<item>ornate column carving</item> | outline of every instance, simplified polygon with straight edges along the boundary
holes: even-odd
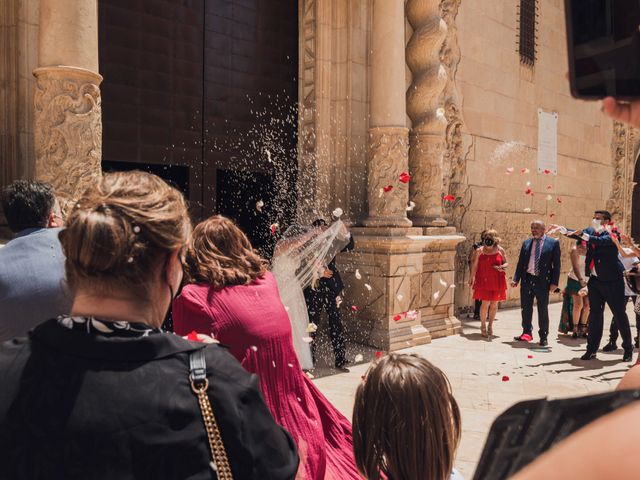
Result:
[[[406,117],[405,95],[404,0],[373,0],[373,13],[370,56],[371,71],[370,90],[370,114],[368,176],[368,218],[363,222],[365,226],[410,227],[412,222],[406,217],[406,208],[408,201],[408,184],[400,181],[400,175],[408,170],[408,130],[405,125]]]
[[[440,0],[408,0],[406,6],[407,18],[414,31],[406,48],[407,64],[413,75],[412,82],[406,93],[407,112],[412,121],[412,128],[410,136],[409,164],[413,177],[410,193],[411,200],[416,204],[411,216],[414,223],[421,225],[444,226],[448,223],[442,217],[443,156],[447,123],[444,112],[442,95],[447,81],[447,73],[441,62],[440,54],[447,32],[447,26],[440,14]]]
[[[69,67],[49,67],[33,70],[36,77],[36,90],[34,98],[35,114],[36,177],[52,184],[62,203],[74,201],[100,174],[102,125],[101,120],[101,100],[99,86],[102,80],[100,75],[84,69]]]
[[[100,85],[102,78],[98,73],[97,0],[41,0],[40,9],[39,68],[35,69],[36,89],[34,98],[35,118],[36,177],[53,185],[64,209],[101,175],[101,139],[102,135]]]

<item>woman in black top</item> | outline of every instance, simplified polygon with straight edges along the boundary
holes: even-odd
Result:
[[[35,478],[94,479],[217,479],[200,407],[189,380],[189,356],[203,348],[209,386],[207,391],[234,479],[286,479],[295,477],[299,460],[290,436],[274,422],[259,391],[257,378],[247,373],[222,346],[189,341],[159,329],[182,279],[181,256],[191,228],[183,195],[155,176],[140,172],[106,174],[95,187],[89,189],[71,212],[67,228],[60,235],[66,258],[67,281],[75,297],[71,316],[49,320],[31,332],[28,338],[12,340],[0,346],[0,479]]]

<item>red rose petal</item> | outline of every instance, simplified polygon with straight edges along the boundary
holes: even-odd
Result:
[[[527,358],[532,359],[533,357],[533,355],[528,355]]]
[[[410,181],[411,177],[411,175],[407,172],[402,172],[399,177],[399,181],[406,184],[407,183]]]
[[[506,375],[502,377],[502,381],[505,382],[509,381],[510,380],[508,376],[507,377]]]
[[[529,195],[533,196],[533,190],[531,188],[527,188],[525,191],[526,196],[527,195]]]
[[[187,339],[191,341],[195,341],[199,342],[198,333],[194,330],[187,335]]]
[[[547,185],[546,189],[547,188],[549,190],[551,190],[553,188],[552,185]]]
[[[559,197],[556,199],[557,203],[562,203],[562,199]]]
[[[449,194],[443,197],[444,202],[445,201],[451,202],[455,200],[455,196],[450,194]]]
[[[550,219],[551,218],[555,217],[555,213],[550,213],[552,214],[549,214]]]
[[[552,172],[548,169],[544,169],[543,172],[546,175],[550,174]]]
[[[389,191],[393,190],[393,186],[392,185],[388,185],[384,187],[383,186],[383,191],[386,193],[391,192]]]
[[[359,309],[356,305],[353,305],[352,304],[351,309],[353,312],[357,312]]]
[[[393,319],[394,321],[398,321],[402,319],[402,315],[397,314],[395,315],[394,315]]]
[[[378,358],[380,358],[382,356],[382,352],[380,351],[376,351],[375,353],[375,357]]]

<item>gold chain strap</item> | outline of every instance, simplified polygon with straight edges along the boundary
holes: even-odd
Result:
[[[216,473],[219,480],[234,480],[224,445],[221,436],[216,419],[206,392],[209,384],[206,377],[200,386],[196,385],[194,381],[190,378],[192,391],[197,395],[207,434],[212,456],[211,467]]]

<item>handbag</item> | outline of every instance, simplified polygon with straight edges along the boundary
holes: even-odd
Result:
[[[218,480],[232,480],[233,476],[217,422],[209,399],[207,393],[209,383],[207,377],[206,363],[204,347],[193,352],[189,356],[189,379],[192,391],[197,396],[206,431],[209,443],[211,454],[211,459],[210,466],[216,473]]]

